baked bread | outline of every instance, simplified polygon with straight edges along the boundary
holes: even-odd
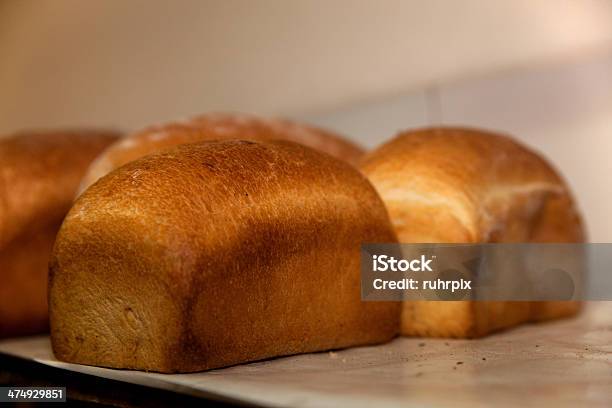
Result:
[[[203,115],[184,121],[150,127],[129,136],[109,147],[92,165],[82,182],[81,191],[112,170],[141,157],[181,144],[213,140],[229,140],[233,139],[266,141],[273,140],[290,140],[314,148],[356,165],[363,154],[363,150],[355,144],[336,134],[325,130],[280,119],[265,119],[243,114],[226,114],[217,113]]]
[[[48,261],[56,233],[64,216],[69,209],[80,180],[91,161],[105,147],[117,138],[112,132],[76,131],[49,131],[25,133],[0,138],[0,281],[0,337],[33,334],[46,330],[48,326],[47,301],[47,281]]]
[[[400,242],[411,243],[545,242],[582,242],[585,237],[581,221],[568,187],[556,171],[542,157],[508,137],[478,130],[457,128],[433,128],[404,132],[366,156],[361,167],[385,202]],[[524,322],[572,315],[580,308],[577,302],[522,302],[416,301],[404,303],[401,320],[401,333],[405,335],[455,337],[476,337]]]
[[[52,346],[57,359],[69,362],[108,367],[164,372],[193,372],[278,356],[388,341],[397,334],[401,303],[360,301],[360,245],[364,242],[395,242],[395,236],[383,203],[363,175],[347,163],[293,142],[225,141],[187,144],[133,161],[100,179],[79,197],[60,229],[50,265],[50,314]]]

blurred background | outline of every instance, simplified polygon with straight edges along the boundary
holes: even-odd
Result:
[[[586,218],[592,242],[612,242],[612,181],[612,0],[432,0],[428,1],[288,0],[221,1],[199,0],[0,0],[0,135],[24,128],[62,126],[99,126],[129,129],[209,111],[241,111],[302,119],[337,130],[367,147],[374,147],[401,129],[436,124],[460,124],[509,132],[544,153],[560,168],[574,189]]]

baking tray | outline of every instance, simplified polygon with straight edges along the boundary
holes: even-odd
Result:
[[[527,325],[478,340],[399,338],[384,345],[285,357],[199,373],[170,375],[93,367],[59,362],[52,355],[48,336],[4,340],[0,342],[0,352],[70,371],[202,397],[219,398],[267,406],[317,407],[328,406],[373,407],[420,407],[535,406],[539,407],[612,406],[612,302],[592,302],[578,318],[535,325]]]

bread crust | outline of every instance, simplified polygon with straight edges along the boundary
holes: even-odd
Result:
[[[356,165],[364,153],[363,149],[342,136],[326,130],[282,119],[266,119],[244,114],[212,113],[197,116],[181,122],[175,122],[149,127],[135,133],[112,145],[94,162],[84,178],[80,190],[83,191],[97,180],[114,169],[138,158],[181,144],[213,140],[230,140],[234,139],[267,141],[274,140],[288,140],[311,147]]]
[[[474,129],[442,127],[406,131],[367,155],[361,167],[385,202],[400,242],[407,243],[546,242],[584,242],[585,235],[581,220],[568,187],[558,173],[544,158],[507,136]],[[405,302],[402,313],[401,333],[405,335],[455,337],[476,337],[524,322],[572,315],[579,310],[579,302],[461,302]]]
[[[41,131],[27,132],[0,138],[0,276],[3,283],[0,287],[0,337],[39,333],[48,328],[47,302],[47,279],[48,261],[57,230],[70,207],[81,178],[95,156],[118,137],[113,131],[68,130],[64,131]]]
[[[364,242],[396,242],[384,205],[367,179],[352,166],[314,150],[292,142],[225,141],[187,144],[136,160],[108,174],[83,193],[64,220],[52,257],[50,278],[51,338],[56,357],[64,361],[101,366],[164,372],[193,372],[278,356],[383,342],[397,335],[400,303],[360,301],[360,245]]]

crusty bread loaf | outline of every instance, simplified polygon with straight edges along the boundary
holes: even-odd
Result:
[[[76,131],[49,131],[24,133],[0,139],[0,337],[31,334],[43,331],[48,327],[47,302],[47,274],[49,257],[57,231],[65,214],[69,209],[80,180],[90,162],[103,148],[116,139],[116,135],[110,132]]]
[[[582,224],[567,186],[554,169],[541,157],[508,137],[471,129],[451,128],[433,128],[405,132],[369,154],[364,160],[362,168],[385,202],[400,242],[409,243],[544,242],[581,242],[584,238]],[[405,302],[402,311],[401,332],[406,335],[430,336],[475,337],[523,322],[571,315],[578,310],[580,304],[573,302],[445,302]]]
[[[129,136],[109,147],[92,165],[82,182],[81,191],[112,170],[138,158],[181,144],[212,140],[229,140],[233,139],[266,141],[275,140],[290,140],[314,148],[356,165],[363,154],[363,150],[359,147],[341,136],[325,130],[281,119],[265,119],[243,114],[226,114],[217,113],[201,115],[188,120],[150,127]]]
[[[360,245],[364,242],[395,242],[395,236],[382,201],[365,177],[349,164],[293,142],[224,141],[187,144],[136,160],[108,174],[84,192],[72,207],[59,232],[50,267],[50,315],[52,344],[56,357],[64,361],[92,365],[163,372],[193,372],[271,357],[382,342],[397,334],[401,303],[361,302],[360,298]]]

